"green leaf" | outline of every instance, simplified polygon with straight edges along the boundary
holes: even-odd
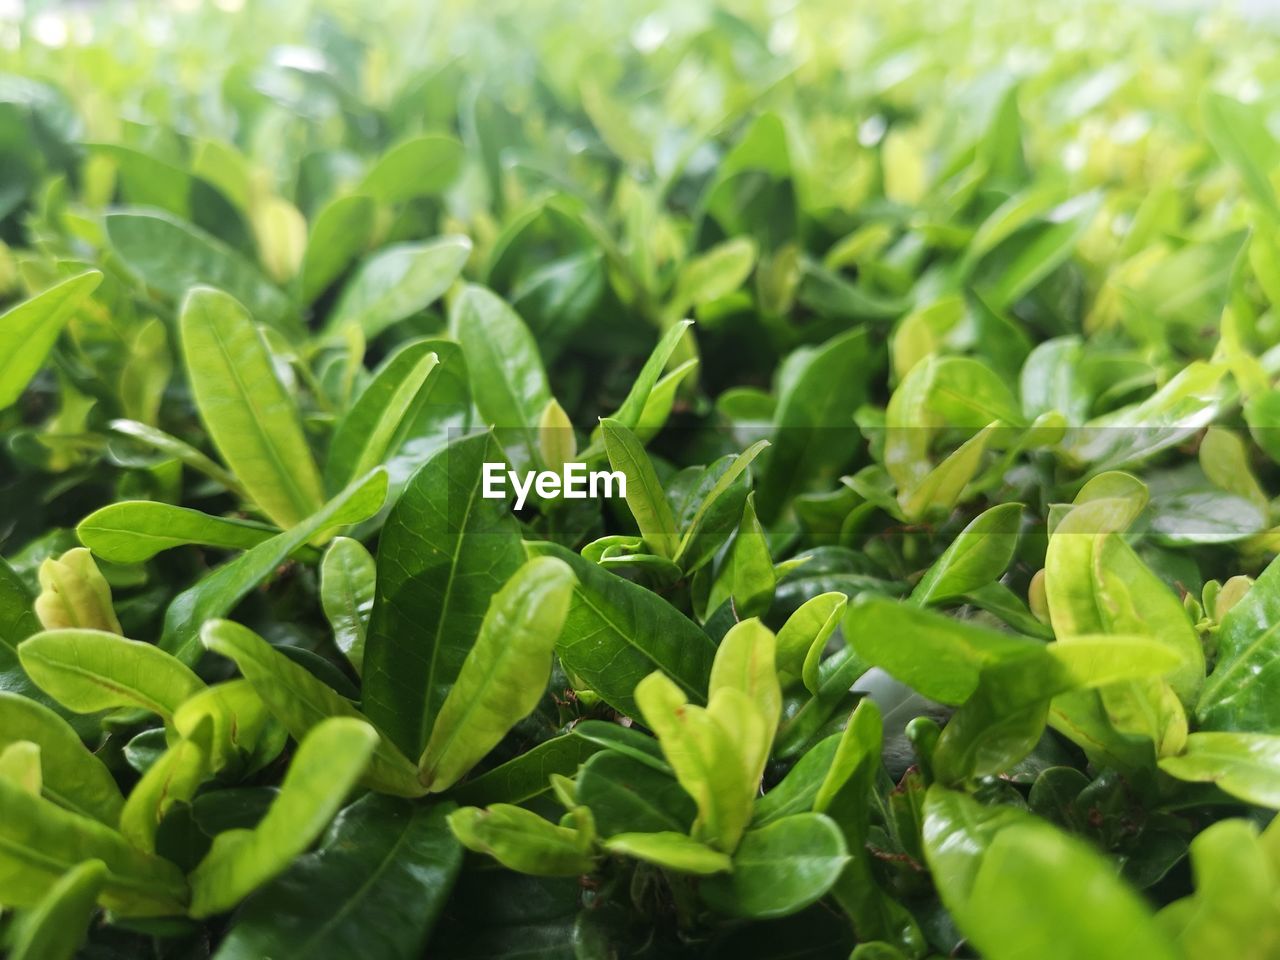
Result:
[[[8,955],[11,960],[71,960],[83,943],[107,875],[106,865],[101,860],[88,860],[69,869],[30,911],[22,916],[15,925]]]
[[[600,845],[610,853],[631,857],[680,873],[699,875],[709,875],[730,871],[732,864],[730,857],[678,832],[645,832],[641,833],[619,833],[603,840]]]
[[[449,320],[449,331],[461,345],[466,357],[475,404],[484,420],[493,427],[516,468],[534,468],[539,462],[538,426],[541,413],[552,397],[537,344],[525,323],[505,301],[484,287],[468,284],[453,303]]]
[[[610,418],[626,428],[639,433],[645,411],[671,357],[682,341],[685,333],[693,324],[693,320],[681,320],[666,330],[634,380],[625,399]]]
[[[291,527],[317,511],[323,502],[321,483],[293,401],[276,376],[268,350],[249,313],[228,294],[202,286],[188,293],[179,312],[185,363],[200,414],[222,458],[241,481],[256,504],[280,527]]]
[[[134,849],[119,833],[103,824],[60,807],[45,798],[33,796],[15,784],[0,777],[0,806],[6,813],[0,820],[0,901],[11,907],[36,907],[67,871],[88,860],[101,860],[107,868],[98,902],[122,917],[170,916],[184,913],[188,887],[179,869],[170,862]]]
[[[1267,127],[1267,113],[1262,104],[1247,104],[1212,91],[1205,91],[1200,100],[1201,119],[1208,139],[1223,160],[1235,168],[1255,202],[1259,203],[1271,216],[1280,218],[1280,206],[1270,177],[1280,161],[1280,145]]]
[[[685,263],[677,275],[671,299],[673,313],[682,313],[689,307],[698,306],[726,297],[738,290],[747,280],[755,264],[758,251],[751,237],[739,236],[723,242]]]
[[[380,509],[386,497],[387,477],[385,471],[379,470],[355,481],[302,523],[260,544],[206,576],[172,600],[165,613],[163,633],[159,645],[185,663],[195,663],[202,651],[199,639],[200,626],[208,619],[224,616],[292,554],[322,531],[335,529],[367,519]]]
[[[685,525],[685,531],[680,540],[679,547],[673,559],[678,563],[685,559],[691,547],[704,531],[704,522],[710,517],[714,517],[713,508],[720,503],[733,485],[762,451],[769,446],[768,440],[759,440],[733,459],[715,481],[711,488],[699,502],[690,519]]]
[[[992,423],[977,433],[925,474],[919,484],[899,490],[897,501],[903,515],[909,520],[918,520],[930,514],[945,514],[950,512],[960,500],[966,487],[978,472],[982,458],[997,426]]]
[[[320,210],[311,226],[300,272],[301,278],[300,291],[303,302],[312,303],[341,274],[369,240],[375,224],[376,204],[369,196],[349,195],[333,199]]]
[[[232,493],[248,499],[248,494],[233,475],[197,449],[165,432],[134,420],[116,419],[109,424],[112,431],[131,438],[179,461],[186,466],[210,478]]]
[[[1028,638],[998,632],[903,604],[886,597],[863,595],[850,604],[844,623],[845,637],[855,652],[865,661],[882,668],[926,697],[950,704],[961,704],[976,689],[981,669],[987,664],[1038,649],[1041,644]]]
[[[661,749],[656,740],[639,730],[616,723],[586,719],[574,724],[570,730],[570,734],[602,748],[625,756],[660,772],[671,774],[671,769],[662,757]]]
[[[1280,809],[1280,736],[1258,733],[1218,732],[1196,732],[1187,737],[1185,752],[1178,756],[1163,757],[1159,762],[1161,769],[1182,781],[1214,783],[1224,791],[1250,804]]]
[[[385,364],[338,424],[330,445],[325,471],[326,486],[330,489],[339,489],[355,477],[361,476],[388,459],[395,451],[394,443],[407,417],[433,389],[433,376],[440,358],[430,349],[431,341],[423,341],[400,350]]]
[[[130,640],[109,632],[86,629],[56,629],[39,633],[20,644],[18,650],[24,668],[39,686],[69,709],[83,713],[126,707],[150,711],[169,723],[175,709],[186,699],[204,688],[203,682],[182,662],[154,645]]]
[[[1084,956],[1120,959],[1138,956],[1172,960],[1176,956],[1139,897],[1116,876],[1112,867],[1084,843],[1011,808],[983,808],[969,798],[934,786],[926,796],[925,852],[943,900],[962,930],[985,955],[997,960],[1019,957],[1074,958]]]
[[[394,146],[381,156],[364,177],[357,189],[358,193],[370,196],[382,203],[396,203],[416,197],[435,195],[443,191],[458,175],[463,162],[463,146],[456,138],[438,134],[426,134],[409,139]]]
[[[859,442],[855,431],[850,428],[854,412],[868,400],[868,381],[879,360],[866,329],[854,329],[799,357],[797,371],[781,392],[773,422],[772,446],[757,487],[762,521],[767,524],[775,520],[792,495],[830,479],[851,458]]]
[[[1011,503],[997,506],[985,511],[968,524],[927,571],[913,590],[910,599],[921,607],[959,597],[996,580],[1004,573],[1014,555],[1021,518],[1021,504]]]
[[[1280,689],[1280,562],[1273,561],[1243,597],[1224,617],[1217,635],[1218,657],[1213,671],[1205,682],[1196,706],[1196,712],[1202,726],[1209,730],[1228,730],[1272,732],[1280,725],[1280,707],[1275,692]]]
[[[1256,825],[1242,819],[1230,819],[1210,825],[1191,841],[1190,852],[1196,887],[1194,895],[1171,903],[1157,916],[1165,930],[1175,937],[1187,957],[1229,956],[1246,960],[1264,960],[1280,949],[1280,916],[1276,909],[1276,894],[1280,886],[1280,867],[1266,849],[1267,836],[1259,837]]]
[[[120,832],[137,848],[149,853],[155,853],[156,830],[173,804],[189,802],[205,779],[212,773],[210,766],[210,740],[213,728],[212,721],[207,719],[192,738],[181,737],[151,765],[131,791],[121,814],[119,825]]]
[[[699,890],[704,899],[714,907],[732,915],[761,919],[781,917],[794,913],[815,902],[831,888],[848,862],[846,847],[840,831],[829,817],[814,813],[802,813],[777,820],[763,827],[748,831],[732,858],[732,873],[726,877],[717,876],[702,883]]]
[[[264,277],[254,264],[209,234],[166,213],[125,210],[107,214],[104,219],[107,238],[112,248],[130,270],[146,284],[176,302],[185,297],[191,288],[202,286],[217,288],[242,305],[258,321],[286,331],[297,330],[298,324],[295,307],[284,294]]]
[[[519,527],[503,502],[482,498],[483,462],[502,462],[502,453],[491,433],[484,433],[453,442],[434,455],[410,481],[388,517],[379,541],[376,595],[363,661],[363,706],[368,715],[408,757],[418,757],[429,738],[434,721],[477,636],[491,598],[521,564]]]
[[[694,802],[669,772],[664,772],[624,754],[606,750],[591,757],[582,767],[576,779],[576,801],[591,810],[600,835],[606,837],[622,834],[674,832],[684,834],[689,832],[697,812]]]
[[[876,878],[871,852],[867,843],[884,730],[880,711],[873,700],[863,697],[853,711],[824,769],[816,772],[822,779],[811,794],[813,811],[827,815],[839,828],[849,853],[849,859],[833,887],[833,897],[850,918],[861,939],[881,938],[908,944],[919,943],[921,938],[914,921],[904,908],[882,891]]]
[[[98,629],[116,634],[122,632],[114,610],[111,589],[88,550],[75,547],[56,558],[47,556],[38,567],[38,580],[41,590],[34,602],[34,610],[42,625],[50,629],[68,627]]]
[[[476,805],[498,803],[519,803],[540,795],[550,789],[549,778],[553,775],[570,776],[578,771],[578,767],[601,748],[584,738],[562,735],[543,741],[520,755],[456,786],[449,794],[450,798],[461,804]]]
[[[452,804],[421,805],[371,794],[340,812],[317,850],[295,860],[288,869],[246,901],[215,955],[220,960],[255,960],[267,956],[301,956],[337,960],[357,956],[373,960],[391,960],[420,954],[444,906],[462,864],[462,850],[446,823]]]
[[[476,852],[489,854],[510,869],[541,876],[574,876],[592,872],[594,862],[579,830],[553,824],[533,812],[507,804],[496,804],[486,809],[464,807],[448,815],[449,826],[465,847]]]
[[[350,717],[335,717],[320,722],[301,740],[277,796],[262,821],[253,830],[237,829],[218,833],[209,852],[191,874],[191,916],[199,918],[227,911],[245,896],[286,869],[293,859],[304,852],[333,816],[371,758],[380,738],[368,724]]]
[[[374,559],[358,540],[337,536],[327,550],[321,564],[320,598],[322,607],[333,631],[335,643],[359,674],[362,667],[367,630],[375,596],[376,566]]]
[[[459,277],[471,253],[471,241],[463,236],[446,236],[426,243],[406,243],[385,247],[362,262],[348,282],[326,322],[326,331],[333,332],[348,324],[358,325],[370,341],[395,323],[421,312],[441,297]]]
[[[776,660],[778,673],[784,687],[799,678],[802,669],[813,650],[824,651],[828,640],[840,623],[848,603],[848,596],[835,590],[810,598],[794,611],[778,631],[777,638]]]
[[[208,743],[203,744],[208,755],[208,766],[214,773],[228,770],[233,774],[255,771],[274,760],[283,749],[287,733],[276,721],[249,681],[238,679],[214,685],[189,698],[173,714],[173,727],[183,738],[200,738],[199,727],[206,719],[212,724]]]
[[[526,543],[526,551],[533,556],[554,556],[568,563],[578,580],[557,651],[563,666],[619,712],[635,717],[637,709],[633,693],[637,683],[657,668],[665,672],[693,702],[703,702],[715,648],[709,637],[694,623],[657,595],[612,573],[553,543]]]
[[[230,621],[215,620],[207,623],[200,634],[205,646],[233,660],[264,702],[294,738],[300,741],[329,718],[344,718],[364,721],[364,717],[349,701],[248,629]],[[359,772],[364,774],[364,783],[372,789],[400,796],[420,796],[425,792],[418,782],[416,768],[383,734],[375,739],[366,771],[363,761]]]
[[[40,795],[42,788],[42,776],[39,745],[30,741],[20,740],[12,743],[0,750],[0,776],[15,783],[33,795]]]
[[[15,403],[43,364],[64,326],[78,307],[100,285],[103,275],[99,270],[91,270],[60,281],[48,289],[0,314],[0,411]]]
[[[650,548],[660,556],[672,559],[676,556],[679,544],[679,538],[670,505],[643,446],[631,431],[616,421],[604,418],[601,422],[603,442],[611,466],[626,477],[626,501],[642,536]]]
[[[740,617],[753,617],[765,614],[772,604],[777,583],[777,576],[770,553],[767,536],[756,514],[755,495],[753,491],[744,502],[742,518],[727,555],[719,571],[708,601],[708,609],[715,609],[732,597],[734,613]]]
[[[1028,293],[1072,255],[1077,244],[1097,214],[1101,201],[1100,194],[1083,194],[1062,204],[1048,215],[1043,222],[1022,231],[1029,237],[1016,239],[1017,252],[1010,260],[1002,265],[995,280],[983,289],[983,297],[995,310],[1004,310]]]
[[[723,637],[716,652],[708,684],[708,700],[713,701],[718,691],[726,689],[737,690],[744,694],[759,711],[766,724],[768,737],[762,751],[766,756],[782,712],[782,694],[776,670],[776,636],[756,618],[737,622]]]
[[[551,671],[553,652],[567,617],[575,578],[567,564],[550,556],[528,560],[492,598],[477,637],[433,723],[430,737],[419,762],[419,779],[430,792],[441,792],[456,782],[495,746],[515,723],[529,714],[543,696]]]
[[[662,750],[680,785],[694,800],[698,811],[692,835],[727,853],[735,848],[749,820],[756,781],[750,779],[736,740],[745,733],[736,724],[730,726],[705,709],[690,705],[680,688],[663,674],[654,672],[635,687],[635,697],[646,724],[657,734]]]
[[[265,524],[210,515],[197,510],[156,501],[134,500],[110,504],[93,512],[76,526],[77,537],[97,556],[111,563],[126,564],[144,562],[162,551],[188,545],[197,545],[234,550],[249,549],[271,538],[278,530]]]
[[[19,742],[30,742],[39,745],[42,776],[42,792],[45,797],[78,814],[112,826],[118,821],[124,799],[114,779],[102,761],[87,749],[70,725],[50,709],[28,698],[0,690],[0,748]]]

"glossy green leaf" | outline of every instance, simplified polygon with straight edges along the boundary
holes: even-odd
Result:
[[[184,913],[188,887],[180,871],[172,863],[133,848],[119,833],[103,824],[62,808],[42,797],[32,796],[17,785],[0,778],[0,803],[6,814],[0,821],[0,900],[13,907],[36,907],[67,871],[90,859],[104,862],[106,869],[99,898],[100,904],[121,916],[166,916]]]
[[[1002,575],[1012,559],[1015,551],[1022,510],[1020,504],[1004,504],[992,508],[971,521],[951,543],[935,563],[928,569],[911,594],[912,601],[924,606],[961,596],[992,582]]]
[[[240,496],[248,497],[240,483],[233,475],[197,449],[177,438],[153,427],[133,420],[117,419],[108,424],[113,432],[129,437],[179,461],[186,466],[212,479],[228,490]]]
[[[423,243],[403,244],[386,247],[362,262],[345,286],[326,324],[328,331],[335,331],[347,324],[357,324],[369,339],[376,337],[393,324],[417,314],[440,298],[458,278],[471,253],[471,240],[461,236],[448,236]]]
[[[17,742],[31,742],[39,746],[42,778],[42,792],[44,796],[73,812],[113,826],[117,821],[125,798],[104,763],[86,748],[70,725],[50,709],[28,698],[0,690],[0,746],[6,747]]]
[[[343,958],[357,955],[375,960],[390,960],[420,952],[444,906],[462,863],[462,849],[449,830],[446,819],[453,809],[451,804],[415,805],[388,797],[366,796],[339,813],[318,849],[295,860],[286,871],[252,896],[238,912],[232,928],[215,955],[220,960],[251,960],[268,955]]]
[[[799,369],[779,399],[770,438],[773,444],[757,488],[762,520],[771,524],[791,496],[844,466],[856,447],[856,434],[849,428],[855,411],[868,399],[868,376],[877,359],[866,330],[852,330],[807,353],[799,360]]]
[[[211,515],[200,511],[155,501],[137,500],[109,504],[92,513],[76,526],[77,537],[97,556],[112,563],[141,563],[166,550],[188,545],[196,545],[235,550],[249,549],[269,539],[279,531],[265,524]]]
[[[106,236],[112,248],[129,269],[147,285],[159,291],[175,302],[181,300],[191,288],[207,286],[219,289],[243,306],[258,321],[284,330],[297,329],[296,310],[285,295],[265,278],[254,264],[213,236],[166,213],[124,210],[107,214],[105,221]]]
[[[0,314],[0,411],[15,403],[42,365],[66,323],[80,305],[99,285],[103,276],[100,271],[91,270],[63,280],[48,289]]]
[[[174,804],[189,802],[202,783],[212,772],[210,765],[210,741],[213,723],[207,719],[191,738],[183,737],[173,744],[147,770],[132,790],[121,813],[119,830],[137,848],[149,853],[155,853],[156,831],[164,817]]]
[[[381,370],[339,423],[330,446],[325,472],[326,485],[331,489],[339,489],[352,478],[362,475],[385,461],[394,451],[393,443],[411,410],[419,403],[419,397],[430,393],[432,386],[431,377],[439,361],[429,341],[412,345],[396,354]]]
[[[577,772],[579,767],[601,748],[583,738],[563,735],[543,741],[520,755],[456,786],[449,793],[450,798],[461,804],[521,803],[550,790],[550,777],[555,776],[570,776]]]
[[[681,320],[667,329],[637,375],[622,403],[612,415],[610,419],[639,434],[646,409],[671,358],[683,340],[685,332],[693,325],[693,320]]]
[[[679,687],[661,673],[653,673],[636,686],[635,696],[645,722],[657,735],[664,754],[680,785],[694,800],[698,811],[692,835],[727,853],[735,848],[750,819],[751,802],[757,784],[749,778],[737,741],[745,732],[735,724],[731,727],[705,709],[690,705]],[[742,715],[731,718],[741,721]]]
[[[705,881],[699,889],[704,899],[717,909],[733,915],[757,918],[781,917],[797,912],[820,898],[832,887],[848,860],[844,839],[834,823],[822,814],[803,813],[780,819],[760,828],[748,831],[733,856],[731,874]]]
[[[619,833],[605,839],[600,843],[607,852],[637,859],[680,873],[707,875],[728,872],[733,864],[729,856],[694,840],[682,833],[674,832],[646,832],[642,833]]]
[[[960,704],[975,690],[982,667],[998,660],[1018,656],[1041,646],[1028,638],[1001,633],[874,595],[863,595],[850,604],[844,623],[845,639],[863,660],[883,668],[893,676],[929,698],[945,703]]]
[[[283,749],[287,733],[275,719],[248,679],[237,679],[216,684],[189,698],[173,714],[173,728],[184,738],[198,738],[201,723],[207,719],[211,726],[208,742],[204,747],[211,771],[251,772],[271,762]]]
[[[449,826],[464,846],[473,851],[491,855],[508,868],[540,876],[574,876],[592,872],[594,862],[579,830],[553,824],[533,812],[507,804],[496,804],[486,809],[463,807],[448,816]]]
[[[567,564],[552,557],[538,557],[525,563],[491,600],[477,637],[433,723],[430,737],[419,762],[419,779],[430,792],[440,792],[453,784],[493,748],[516,722],[530,713],[544,693],[552,664],[552,654],[567,617],[575,578]]]
[[[671,775],[621,753],[605,750],[595,755],[584,764],[576,779],[575,801],[591,809],[600,835],[607,838],[617,834],[675,832],[687,835],[696,815],[695,802]]]
[[[39,903],[19,920],[13,933],[9,957],[13,960],[71,960],[83,943],[106,877],[107,867],[99,860],[89,860],[72,868],[51,887]]]
[[[350,717],[336,717],[320,721],[300,742],[279,792],[263,820],[252,830],[230,830],[217,835],[209,852],[190,875],[192,898],[190,913],[197,918],[224,912],[249,893],[284,870],[294,858],[303,852],[325,827],[363,771],[378,744],[378,735],[368,724]]]
[[[1185,752],[1177,756],[1166,757],[1160,760],[1161,769],[1180,780],[1214,783],[1224,791],[1249,803],[1280,810],[1280,736],[1237,732],[1198,732],[1187,736]]]
[[[371,720],[408,756],[419,757],[443,703],[476,639],[491,598],[521,564],[519,527],[503,502],[482,498],[483,462],[502,462],[502,453],[491,433],[455,441],[434,455],[413,477],[387,519],[379,541],[376,593],[363,662],[363,706]]]
[[[525,545],[531,556],[554,556],[568,563],[578,580],[557,652],[563,666],[617,710],[632,717],[638,713],[633,693],[638,682],[659,668],[694,702],[703,702],[715,648],[709,637],[693,622],[651,592],[589,562],[573,552],[553,544],[537,542]]]
[[[1139,897],[1116,876],[1111,866],[1083,843],[1042,822],[1011,809],[984,809],[967,797],[933,787],[926,800],[925,851],[943,899],[963,931],[985,955],[995,958],[1031,956],[1066,958],[1086,956],[1122,959],[1139,956],[1173,960],[1176,954]],[[1046,922],[1045,915],[1060,916],[1060,921]]]
[[[1223,619],[1217,635],[1218,658],[1211,674],[1205,682],[1196,706],[1197,714],[1204,729],[1271,732],[1276,729],[1280,711],[1274,693],[1280,683],[1280,587],[1280,564],[1273,561],[1240,601],[1233,606]]]
[[[670,774],[671,769],[662,756],[661,749],[656,740],[639,730],[617,723],[586,719],[573,725],[569,734],[607,750],[618,753],[661,772]]]
[[[380,470],[355,481],[302,523],[273,537],[219,568],[173,599],[165,613],[163,632],[159,646],[187,664],[194,663],[200,655],[199,629],[206,620],[226,615],[295,551],[322,531],[335,529],[367,519],[380,509],[386,497],[387,479],[386,472]]]
[[[56,629],[39,633],[19,644],[19,656],[27,672],[39,686],[69,709],[82,713],[125,707],[145,710],[157,714],[167,722],[182,701],[205,688],[203,682],[179,660],[154,645],[130,640],[106,631],[82,629]]]
[[[536,342],[524,322],[500,297],[483,287],[468,284],[453,303],[449,321],[450,332],[460,343],[466,356],[475,405],[486,422],[493,427],[516,467],[535,467],[539,462],[538,426],[541,413],[552,397]]]
[[[248,629],[231,621],[214,620],[207,623],[200,634],[206,647],[233,660],[264,702],[295,739],[302,740],[311,730],[332,717],[365,720],[360,712],[345,698]],[[370,788],[400,796],[418,796],[425,792],[418,782],[416,768],[386,737],[381,735],[375,741],[367,770],[361,765],[364,781]]]
[[[816,649],[821,653],[825,648],[828,640],[840,623],[848,603],[848,597],[843,593],[832,591],[808,599],[789,617],[777,633],[776,653],[777,669],[784,686],[798,678],[812,650]]]
[[[119,635],[122,631],[114,610],[111,589],[89,552],[83,548],[73,548],[56,558],[48,557],[39,566],[38,579],[41,589],[34,602],[34,611],[42,626],[48,629],[81,628],[103,631]]]
[[[335,643],[359,673],[362,667],[365,641],[375,593],[376,567],[374,559],[359,541],[344,537],[334,539],[324,556],[321,566],[320,598],[322,607],[333,631]]]
[[[462,144],[453,137],[437,134],[426,134],[403,141],[384,153],[362,179],[357,192],[370,196],[383,203],[395,203],[416,197],[437,194],[450,184],[458,174],[463,158]]]
[[[200,414],[225,463],[233,470],[257,505],[281,527],[291,527],[317,511],[323,502],[322,486],[293,401],[276,376],[267,347],[248,312],[230,296],[212,288],[198,287],[184,298],[180,316],[185,363]]]
[[[605,449],[611,466],[626,477],[626,501],[642,537],[653,551],[663,557],[675,559],[679,544],[679,537],[669,502],[643,446],[631,431],[617,421],[606,419],[600,422]]]
[[[308,303],[314,301],[346,268],[368,241],[373,230],[377,206],[369,196],[349,195],[333,199],[321,209],[311,225],[301,267],[301,298]]]

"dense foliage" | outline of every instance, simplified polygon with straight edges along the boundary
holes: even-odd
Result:
[[[1280,358],[1280,39],[1268,26],[1121,4],[751,2],[358,3],[251,0],[245,5],[35,6],[0,30],[0,556],[0,935],[14,958],[511,957],[789,957],[1182,960],[1280,957],[1280,640]],[[521,472],[580,463],[626,476],[626,498],[565,499],[536,489],[521,508],[482,495],[486,462]]]

